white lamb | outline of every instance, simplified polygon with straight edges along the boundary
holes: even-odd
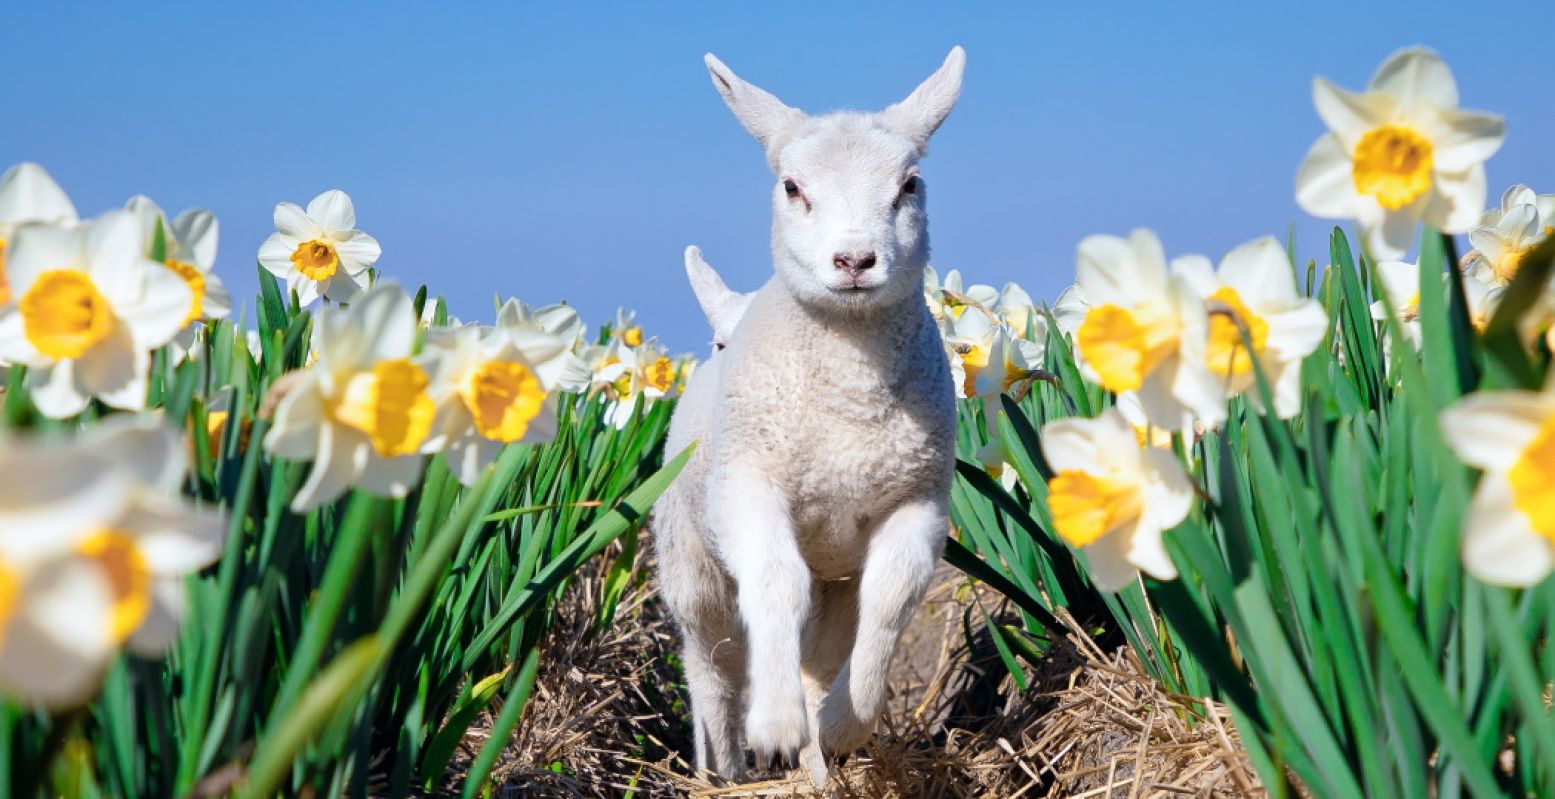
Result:
[[[682,631],[698,768],[738,781],[745,777],[744,740],[762,764],[774,757],[800,761],[819,785],[826,780],[830,759],[853,751],[871,736],[885,699],[887,668],[898,639],[919,603],[943,546],[954,461],[955,392],[939,333],[921,295],[929,251],[924,184],[916,164],[959,95],[965,53],[957,46],[938,71],[901,102],[873,115],[847,112],[810,117],[741,79],[710,54],[705,59],[715,85],[738,120],[762,145],[774,173],[773,277],[748,300],[723,286],[691,250],[687,266],[724,348],[699,368],[680,400],[668,437],[669,452],[700,441],[696,454],[658,504],[655,540],[664,593]]]

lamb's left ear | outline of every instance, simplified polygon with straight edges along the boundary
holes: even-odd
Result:
[[[922,148],[949,114],[959,96],[965,65],[965,51],[958,45],[951,50],[941,67],[921,84],[904,100],[885,109],[880,115],[885,123],[912,139]]]

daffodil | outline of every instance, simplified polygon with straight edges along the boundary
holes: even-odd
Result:
[[[1318,113],[1330,130],[1313,145],[1296,179],[1296,199],[1305,211],[1322,218],[1357,220],[1364,233],[1368,250],[1375,259],[1398,259],[1409,249],[1417,223],[1422,220],[1444,232],[1458,234],[1469,232],[1484,205],[1486,190],[1484,162],[1500,148],[1505,135],[1504,119],[1495,115],[1458,109],[1458,89],[1449,68],[1434,51],[1417,46],[1394,53],[1382,64],[1364,93],[1342,90],[1321,77],[1314,81],[1314,101]]]
[[[1044,338],[1046,330],[1046,319],[1035,306],[1030,296],[1024,289],[1014,282],[1008,282],[999,292],[997,299],[991,310],[1018,335],[1023,336],[1030,334],[1035,335],[1039,327]]]
[[[617,428],[624,428],[631,419],[639,397],[647,404],[671,394],[675,389],[678,369],[655,339],[650,339],[635,347],[628,347],[617,338],[606,345],[587,348],[584,360],[591,365],[593,387],[608,401],[605,419]]]
[[[977,396],[976,383],[980,374],[989,363],[996,333],[999,327],[998,321],[980,305],[957,306],[958,312],[948,312],[940,323],[941,333],[946,344],[958,398],[968,398]]]
[[[441,451],[462,483],[472,484],[508,443],[547,441],[557,432],[554,393],[561,375],[570,373],[578,359],[571,351],[572,341],[567,337],[550,334],[528,327],[515,299],[503,307],[495,328],[463,327],[432,330],[427,337],[427,351],[436,357],[437,367],[431,391],[439,413],[433,431],[423,448],[428,451]]]
[[[1196,417],[1212,424],[1224,418],[1225,402],[1204,362],[1182,357],[1182,343],[1203,338],[1207,324],[1203,303],[1180,277],[1169,274],[1162,246],[1153,232],[1139,228],[1127,239],[1103,235],[1087,237],[1079,244],[1077,286],[1089,306],[1075,333],[1075,346],[1082,375],[1114,393],[1136,392],[1151,423],[1172,430],[1185,429]]]
[[[6,277],[6,253],[17,226],[29,222],[42,222],[65,226],[74,226],[79,220],[76,210],[68,197],[41,166],[27,161],[13,166],[0,176],[0,307],[14,298]]]
[[[0,438],[0,693],[34,706],[62,707],[80,704],[90,697],[113,655],[123,644],[145,656],[160,656],[174,641],[185,609],[183,576],[208,565],[218,556],[223,527],[220,517],[175,497],[184,473],[183,441],[155,415],[113,417],[72,441]]]
[[[1405,262],[1389,260],[1377,263],[1377,271],[1384,291],[1407,340],[1417,349],[1420,345],[1421,339],[1419,274],[1417,265]],[[1371,304],[1370,310],[1373,320],[1384,321],[1387,317],[1384,302],[1380,299]]]
[[[127,204],[125,209],[136,217],[141,229],[144,253],[149,259],[155,239],[157,226],[161,225],[164,248],[162,263],[186,283],[192,298],[177,341],[186,351],[192,343],[195,323],[207,319],[225,318],[231,312],[231,297],[223,282],[212,270],[216,256],[218,237],[218,222],[208,210],[188,209],[169,222],[161,208],[145,196],[135,196]]]
[[[318,354],[317,362],[295,374],[275,411],[274,423],[263,444],[275,457],[313,461],[311,472],[290,505],[297,513],[333,501],[353,485],[379,496],[403,497],[420,478],[424,462],[420,454],[433,428],[437,408],[429,391],[431,379],[426,360],[413,356],[418,323],[412,301],[397,284],[383,283],[371,288],[345,308],[324,308],[317,319],[313,342]]]
[[[1320,302],[1299,294],[1286,250],[1270,236],[1235,247],[1222,261],[1217,272],[1201,257],[1181,259],[1174,267],[1204,302],[1210,316],[1205,336],[1184,340],[1185,357],[1205,366],[1228,398],[1247,391],[1256,383],[1254,360],[1261,364],[1272,386],[1276,416],[1289,419],[1300,411],[1300,362],[1320,345],[1329,322]],[[1255,408],[1262,406],[1256,390],[1249,397]],[[1249,348],[1240,327],[1244,327],[1253,348]],[[1202,418],[1207,425],[1216,420]]]
[[[373,237],[357,229],[354,206],[349,196],[338,190],[329,190],[315,197],[305,210],[293,203],[283,202],[276,205],[274,213],[276,232],[270,235],[260,247],[258,258],[264,268],[286,283],[289,290],[295,291],[301,304],[308,305],[321,295],[332,301],[343,301],[368,286],[368,269],[375,264],[382,250]]]
[[[591,369],[577,353],[582,343],[585,326],[576,310],[565,303],[534,308],[516,299],[509,299],[498,312],[497,329],[508,331],[512,335],[535,335],[562,340],[568,349],[566,353],[546,362],[542,367],[552,371],[549,384],[559,390],[576,393],[586,391],[591,381]]]
[[[627,347],[638,347],[644,342],[642,327],[636,323],[636,312],[630,310],[618,308],[616,312],[615,321],[610,327],[610,334],[612,338],[621,342]]]
[[[959,318],[970,306],[992,311],[999,298],[999,292],[991,286],[979,284],[964,286],[959,270],[951,269],[945,276],[942,283],[933,267],[928,267],[925,276],[925,296],[937,318],[947,316]]]
[[[1128,587],[1140,570],[1160,580],[1176,579],[1178,573],[1164,546],[1163,533],[1181,523],[1190,510],[1194,491],[1180,464],[1169,450],[1139,447],[1132,426],[1117,409],[1109,409],[1096,419],[1065,419],[1044,424],[1041,434],[1043,455],[1054,472],[1048,483],[1048,505],[1057,535],[1084,555],[1090,577],[1098,589],[1111,592]]]
[[[27,385],[40,412],[61,419],[81,412],[93,396],[114,407],[137,410],[145,406],[151,350],[168,343],[180,329],[193,300],[186,281],[164,266],[143,257],[136,218],[126,211],[113,211],[78,229],[30,222],[17,228],[7,251],[6,277],[15,301],[0,308],[0,360],[28,366]]]
[[[1441,413],[1440,426],[1446,442],[1464,462],[1483,471],[1464,521],[1462,555],[1466,571],[1484,582],[1507,586],[1530,586],[1541,582],[1555,566],[1555,376],[1539,391],[1490,391],[1471,394]]]
[[[1061,292],[1051,308],[1054,319],[1060,331],[1072,337],[1076,335],[1090,309],[1091,304],[1087,300],[1082,289],[1076,284],[1072,284]]]
[[[1044,317],[1034,317],[1037,341],[1027,340],[1005,325],[1001,325],[994,331],[987,367],[976,372],[971,393],[983,401],[984,417],[989,443],[978,451],[977,456],[987,472],[995,478],[1006,477],[1004,466],[1007,460],[998,429],[998,417],[1001,395],[1012,394],[1018,401],[1042,371],[1045,359],[1046,321]],[[1013,486],[1013,474],[1004,481],[1007,489]]]
[[[1469,232],[1469,239],[1475,249],[1465,257],[1467,272],[1487,285],[1502,286],[1509,284],[1518,271],[1524,257],[1555,231],[1555,195],[1537,195],[1525,185],[1516,185],[1507,190],[1502,196],[1499,208],[1489,210],[1481,217],[1480,223]]]

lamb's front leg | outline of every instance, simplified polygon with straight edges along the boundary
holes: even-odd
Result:
[[[746,742],[761,762],[776,756],[797,759],[797,751],[810,740],[800,664],[802,630],[810,609],[811,575],[798,546],[787,499],[767,476],[753,469],[729,469],[715,485],[710,503],[715,529],[726,564],[737,585],[738,608],[746,631],[749,681],[745,730]]]
[[[884,705],[888,667],[898,641],[921,601],[943,548],[948,524],[945,505],[928,499],[906,503],[887,516],[872,534],[859,586],[859,612],[856,636],[850,656],[823,702],[819,716],[823,749],[832,756],[849,753],[864,743],[872,733]]]

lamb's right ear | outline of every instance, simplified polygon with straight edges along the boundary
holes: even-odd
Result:
[[[802,111],[788,106],[766,91],[743,80],[712,54],[708,53],[704,58],[714,85],[739,122],[757,139],[767,153],[770,161],[775,161],[775,149],[785,133],[805,117]]]

